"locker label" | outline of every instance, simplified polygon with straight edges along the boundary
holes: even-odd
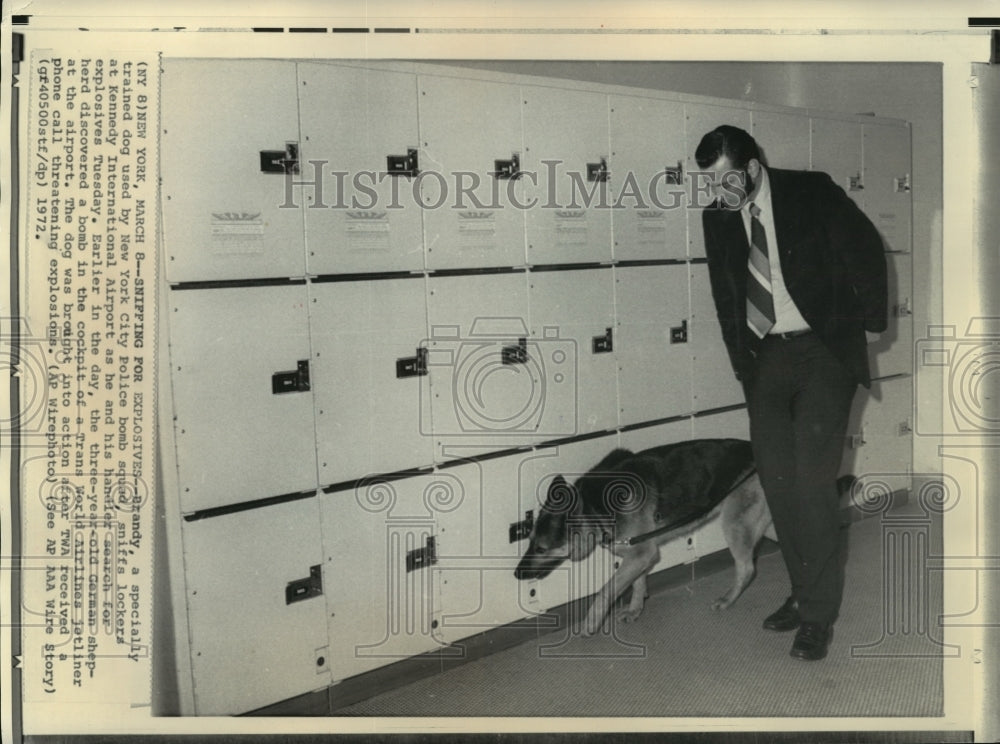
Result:
[[[261,212],[250,213],[242,212],[213,212],[211,219],[211,244],[213,253],[219,255],[260,254],[264,249],[264,224]]]
[[[606,182],[609,178],[609,174],[606,159],[602,157],[598,163],[587,163],[587,180],[590,182]]]
[[[521,174],[519,164],[519,154],[513,153],[510,160],[494,160],[494,169],[493,174],[496,179],[503,179],[516,180]]]
[[[408,552],[406,558],[406,571],[411,572],[437,563],[436,546],[436,539],[432,536],[427,536],[425,546]]]
[[[387,173],[393,176],[414,177],[419,174],[418,161],[418,151],[414,148],[408,148],[406,155],[387,155]]]
[[[514,543],[526,539],[530,536],[534,524],[533,513],[532,509],[525,512],[525,517],[522,521],[514,523],[509,526],[509,543]]]
[[[526,337],[518,338],[518,345],[506,346],[502,348],[502,363],[506,365],[521,364],[526,364],[528,360]]]
[[[428,350],[422,347],[416,350],[416,356],[412,357],[398,359],[396,362],[396,377],[401,379],[405,378],[428,375],[427,358]]]
[[[260,168],[261,173],[284,174],[299,174],[299,157],[298,144],[294,142],[287,142],[284,150],[267,150],[259,152]]]
[[[674,327],[671,328],[671,333],[670,340],[671,344],[680,343],[686,343],[688,340],[688,324],[686,319],[682,321],[680,326]]]

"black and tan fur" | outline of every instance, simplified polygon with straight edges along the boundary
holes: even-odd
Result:
[[[529,547],[514,573],[518,579],[541,579],[567,559],[581,562],[600,544],[620,558],[620,565],[606,585],[596,594],[581,630],[589,636],[598,632],[615,601],[630,586],[634,587],[630,603],[616,615],[623,622],[635,621],[642,612],[646,595],[646,575],[659,559],[659,545],[688,534],[720,516],[724,535],[735,562],[735,580],[729,591],[713,603],[713,609],[725,609],[737,599],[754,577],[754,550],[764,534],[775,539],[770,515],[754,466],[749,442],[733,439],[702,439],[660,446],[637,453],[618,448],[571,485],[560,475],[553,480],[531,533]],[[642,538],[666,527],[665,532]]]

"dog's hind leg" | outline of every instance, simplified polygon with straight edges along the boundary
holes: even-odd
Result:
[[[626,589],[642,577],[641,586],[636,587],[641,590],[637,595],[644,598],[645,588],[645,575],[660,557],[655,544],[645,543],[631,549],[623,558],[621,564],[609,580],[596,595],[584,621],[583,635],[593,635],[600,631],[604,619],[616,600]]]
[[[772,523],[762,489],[756,475],[726,498],[723,503],[721,515],[723,532],[735,564],[735,572],[733,585],[727,593],[713,602],[712,608],[716,610],[726,609],[737,599],[753,579],[755,573],[754,554],[757,545]]]

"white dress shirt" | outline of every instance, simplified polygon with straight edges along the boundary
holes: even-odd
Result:
[[[769,179],[766,168],[762,167],[760,171],[760,185],[753,202],[761,210],[758,218],[763,227],[767,241],[771,278],[771,286],[776,320],[774,326],[769,330],[769,334],[785,333],[806,330],[810,328],[789,294],[784,281],[780,264],[779,249],[775,233]],[[751,217],[748,202],[740,211],[742,216],[749,243],[751,239]]]

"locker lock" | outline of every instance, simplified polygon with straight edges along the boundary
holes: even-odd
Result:
[[[534,525],[533,510],[526,511],[524,520],[514,523],[509,526],[509,542],[514,543],[529,538]]]
[[[518,339],[517,345],[505,346],[502,349],[502,364],[506,365],[521,364],[526,364],[528,360],[528,356],[526,338],[522,337]]]
[[[305,578],[289,582],[286,587],[285,596],[287,605],[317,596],[323,595],[322,584],[322,570],[320,565],[315,565],[310,567],[310,575]]]
[[[897,317],[906,317],[912,315],[912,309],[910,306],[910,299],[906,298],[901,302],[895,305],[893,314]]]
[[[605,353],[613,352],[613,329],[609,327],[606,330],[605,335],[593,337],[592,342],[592,351],[594,354]]]
[[[260,160],[260,171],[264,173],[287,174],[299,174],[299,147],[297,142],[287,142],[284,150],[265,150],[259,152]]]
[[[427,359],[428,350],[422,347],[416,349],[416,356],[412,357],[402,358],[396,360],[396,377],[400,379],[418,376],[423,376],[428,374]]]
[[[272,394],[279,394],[295,392],[305,392],[310,390],[309,360],[302,360],[298,362],[297,369],[292,371],[279,372],[272,374]]]
[[[406,570],[408,573],[437,563],[436,540],[435,536],[427,536],[424,547],[409,551],[406,556]]]
[[[676,167],[667,166],[664,170],[665,176],[665,183],[668,185],[681,185],[683,182],[683,165],[680,159],[677,163]]]
[[[519,157],[518,153],[513,153],[510,160],[506,160],[498,159],[494,160],[494,170],[491,175],[498,179],[517,180],[521,175]]]
[[[418,150],[414,148],[407,148],[407,155],[387,155],[387,173],[391,176],[415,177],[419,174],[418,159]]]
[[[590,182],[604,182],[608,181],[609,173],[606,159],[602,157],[598,163],[587,163],[587,180]]]
[[[857,175],[849,177],[849,191],[860,191],[864,189],[861,173],[860,175],[860,171]]]
[[[910,174],[906,174],[904,175],[893,179],[894,191],[898,193],[905,193],[910,191]]]
[[[670,329],[670,344],[681,343],[687,343],[688,339],[688,323],[686,319],[681,321],[681,325]]]

